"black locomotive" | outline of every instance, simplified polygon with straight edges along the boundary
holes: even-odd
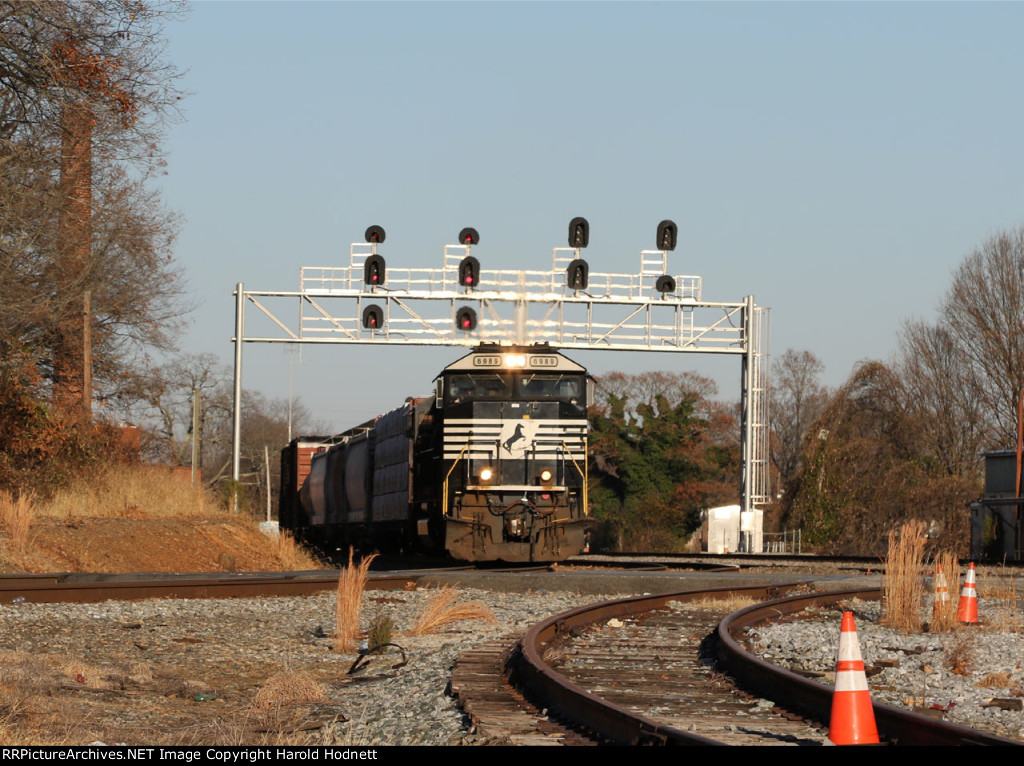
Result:
[[[523,347],[484,345],[445,368],[437,378],[434,397],[407,400],[402,407],[333,437],[299,437],[282,451],[281,527],[322,543],[414,547],[470,561],[557,561],[582,551],[587,525],[587,408],[590,383],[585,369],[546,345]]]

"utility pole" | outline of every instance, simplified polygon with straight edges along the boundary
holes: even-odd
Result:
[[[200,424],[200,390],[197,386],[193,388],[192,427],[191,482],[193,486],[197,485],[199,478],[198,474],[200,469],[200,445],[201,441]]]

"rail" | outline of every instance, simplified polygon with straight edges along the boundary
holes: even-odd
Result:
[[[721,622],[717,631],[722,653],[732,675],[743,686],[769,694],[777,704],[825,721],[830,719],[832,689],[764,661],[741,647],[738,638],[746,628],[815,606],[832,605],[849,598],[879,599],[879,589],[845,591],[776,598],[782,592],[793,588],[797,584],[768,587],[730,588],[679,592],[623,599],[582,607],[549,618],[531,628],[521,642],[521,655],[514,676],[536,697],[561,716],[617,744],[694,745],[715,745],[720,743],[664,724],[614,705],[568,681],[548,665],[543,656],[574,631],[616,617],[632,617],[663,607],[670,601],[692,601],[711,596],[769,597],[767,601],[731,614]],[[1021,745],[1020,742],[927,717],[883,703],[873,703],[878,731],[892,745]]]

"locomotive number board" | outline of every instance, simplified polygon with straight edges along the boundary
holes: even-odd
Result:
[[[558,357],[550,355],[528,355],[528,362],[526,366],[538,368],[546,368],[558,367],[559,363]],[[501,355],[478,355],[473,358],[473,365],[476,367],[484,367],[489,368],[502,367],[505,363],[505,358]],[[516,361],[509,364],[508,366],[520,367],[524,366],[521,354]]]

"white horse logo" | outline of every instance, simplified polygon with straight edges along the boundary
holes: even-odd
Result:
[[[523,457],[529,447],[533,444],[539,427],[539,423],[528,420],[508,421],[503,423],[500,438],[502,450],[515,460]]]

